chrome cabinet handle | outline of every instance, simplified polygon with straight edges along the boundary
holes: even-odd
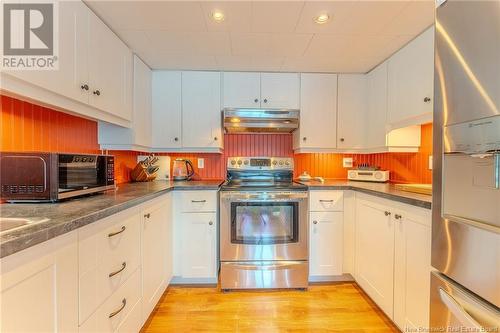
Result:
[[[87,91],[89,90],[89,88],[88,84],[83,84],[82,86],[81,84],[81,89]]]
[[[402,215],[398,214],[396,214],[394,215],[395,219],[400,220],[402,219]]]
[[[319,222],[315,220],[314,222],[313,220],[313,224],[317,224]]]
[[[127,302],[125,298],[122,301],[122,303],[121,307],[117,310],[111,313],[110,313],[108,317],[111,318],[115,316],[121,312],[125,307]]]
[[[269,101],[266,99],[263,100],[265,104],[266,103]]]
[[[124,226],[122,226],[120,231],[109,233],[108,236],[110,238],[119,234],[120,234],[126,230],[126,227]]]
[[[426,103],[431,101],[431,98],[429,97],[425,97],[424,99],[424,103],[425,101]]]
[[[216,137],[214,137],[214,141],[217,141],[219,139]]]
[[[334,200],[327,200],[321,199],[318,201],[323,202],[334,202]]]
[[[101,92],[99,90],[95,90],[94,92],[93,90],[93,94],[99,96],[100,96]]]
[[[307,137],[303,137],[302,140],[305,141],[307,140]]]
[[[205,200],[191,200],[192,203],[204,203],[207,201]]]
[[[390,216],[391,214],[391,212],[387,211],[384,212],[385,216]]]
[[[346,140],[344,138],[340,138],[340,142],[344,142]]]
[[[174,140],[175,141],[177,142],[179,139],[178,137],[175,137]]]
[[[259,101],[256,97],[254,100],[255,104],[256,103]]]
[[[145,218],[149,219],[151,215],[150,213],[146,213],[148,214],[144,214],[144,218]]]
[[[209,223],[209,225],[213,225],[213,221],[209,221],[208,225]]]
[[[118,274],[123,271],[126,267],[126,262],[123,262],[122,265],[122,267],[118,270],[114,272],[108,274],[110,275],[108,275],[110,278]]]

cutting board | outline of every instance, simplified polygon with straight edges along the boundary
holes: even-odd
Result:
[[[395,184],[395,188],[399,190],[416,193],[428,195],[432,195],[432,184]]]

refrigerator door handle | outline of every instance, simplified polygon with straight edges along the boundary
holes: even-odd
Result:
[[[482,326],[461,306],[459,302],[443,289],[439,287],[439,294],[442,301],[453,315],[460,321],[463,326],[469,328],[482,329]]]

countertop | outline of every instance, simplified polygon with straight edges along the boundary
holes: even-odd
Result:
[[[428,195],[409,192],[396,189],[393,183],[376,183],[353,181],[329,179],[325,179],[323,183],[314,180],[310,181],[297,181],[300,183],[308,186],[309,190],[352,190],[400,202],[428,209],[431,209],[432,196]]]
[[[209,180],[207,181],[180,181],[176,182],[162,181],[156,181],[144,183],[130,183],[118,185],[116,190],[94,195],[72,199],[58,203],[28,203],[0,204],[0,217],[7,218],[47,218],[47,221],[3,233],[0,237],[0,258],[4,257],[71,231],[147,201],[173,190],[217,190],[224,180]]]

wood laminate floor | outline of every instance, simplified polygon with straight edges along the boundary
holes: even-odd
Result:
[[[222,293],[215,287],[169,287],[141,331],[145,333],[162,332],[315,332],[363,332],[386,333],[399,331],[382,312],[364,293],[354,282],[323,285],[313,285],[306,291],[251,291]]]

